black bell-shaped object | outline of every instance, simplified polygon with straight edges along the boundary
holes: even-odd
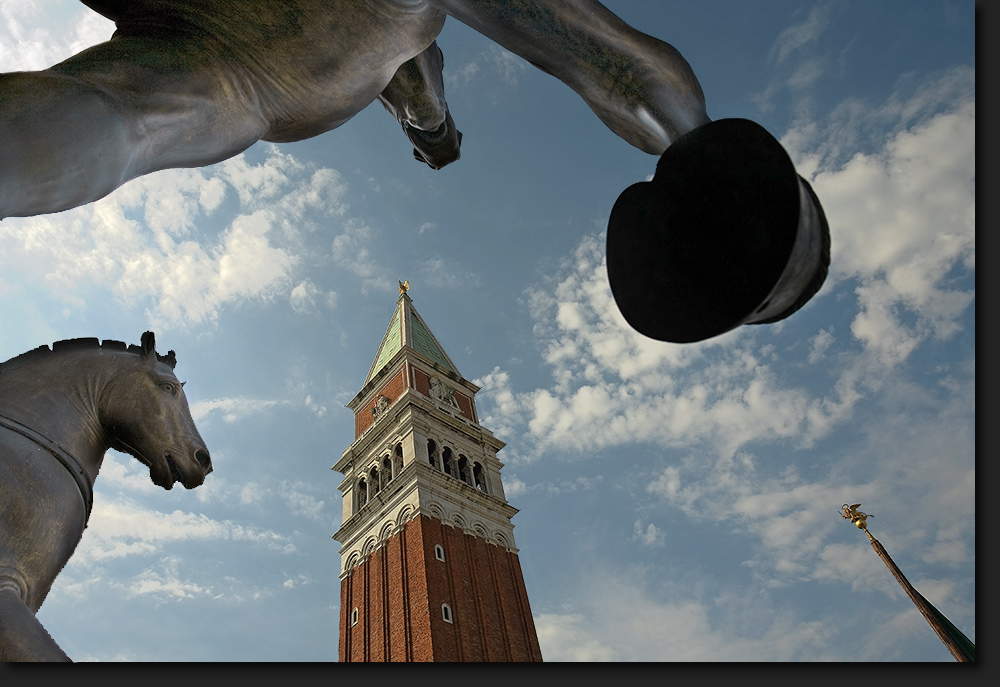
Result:
[[[607,234],[607,271],[613,295],[626,321],[640,333],[665,342],[688,343],[711,338],[743,324],[760,324],[782,320],[798,310],[817,292],[826,278],[830,257],[829,229],[820,202],[807,182],[798,175],[783,146],[760,125],[745,119],[720,119],[693,130],[677,139],[660,157],[653,180],[632,185],[619,196],[611,213]]]

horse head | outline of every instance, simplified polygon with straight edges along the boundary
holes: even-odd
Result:
[[[132,455],[149,468],[152,482],[168,490],[178,481],[188,490],[201,485],[212,467],[209,451],[196,429],[181,383],[173,372],[176,361],[173,350],[165,356],[156,354],[154,334],[147,331],[142,337],[139,354],[134,363],[123,366],[109,381],[101,398],[99,414],[102,426],[111,441],[111,447]]]

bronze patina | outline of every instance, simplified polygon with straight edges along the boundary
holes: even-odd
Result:
[[[131,454],[148,467],[152,481],[167,490],[178,482],[188,489],[198,487],[212,470],[210,455],[193,422],[182,385],[173,372],[176,360],[173,350],[166,355],[156,354],[154,334],[146,331],[139,347],[109,340],[77,339],[62,341],[27,352],[0,365],[0,661],[49,661],[70,660],[38,621],[35,614],[82,537],[93,504],[93,484],[109,447]]]
[[[0,218],[57,212],[99,199],[129,180],[164,168],[205,166],[232,157],[259,140],[285,142],[307,139],[338,127],[376,99],[400,122],[417,158],[437,169],[459,159],[461,139],[444,97],[442,53],[435,41],[449,15],[569,85],[605,124],[629,144],[661,158],[655,178],[623,192],[612,213],[608,235],[608,273],[613,294],[627,321],[640,332],[664,341],[699,341],[745,323],[763,323],[789,316],[816,292],[826,275],[830,241],[821,205],[774,138],[747,120],[709,120],[702,89],[689,64],[673,46],[631,27],[595,0],[84,0],[85,4],[117,23],[112,38],[43,71],[0,74]]]

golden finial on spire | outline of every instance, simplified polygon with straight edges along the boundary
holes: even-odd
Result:
[[[860,529],[867,531],[867,526],[866,519],[873,516],[857,510],[861,503],[857,504],[849,505],[845,503],[842,507],[842,518],[850,520],[853,524]]]
[[[408,280],[404,282],[400,281],[399,284],[399,294],[406,294],[409,288],[409,284]]]

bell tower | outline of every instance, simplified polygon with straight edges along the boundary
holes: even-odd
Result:
[[[342,474],[343,524],[334,537],[342,546],[339,661],[542,661],[514,539],[511,518],[518,511],[505,500],[497,453],[505,444],[479,425],[474,396],[480,388],[463,378],[414,307],[402,282],[399,299],[361,391],[347,405],[355,414],[355,439],[332,468]]]

